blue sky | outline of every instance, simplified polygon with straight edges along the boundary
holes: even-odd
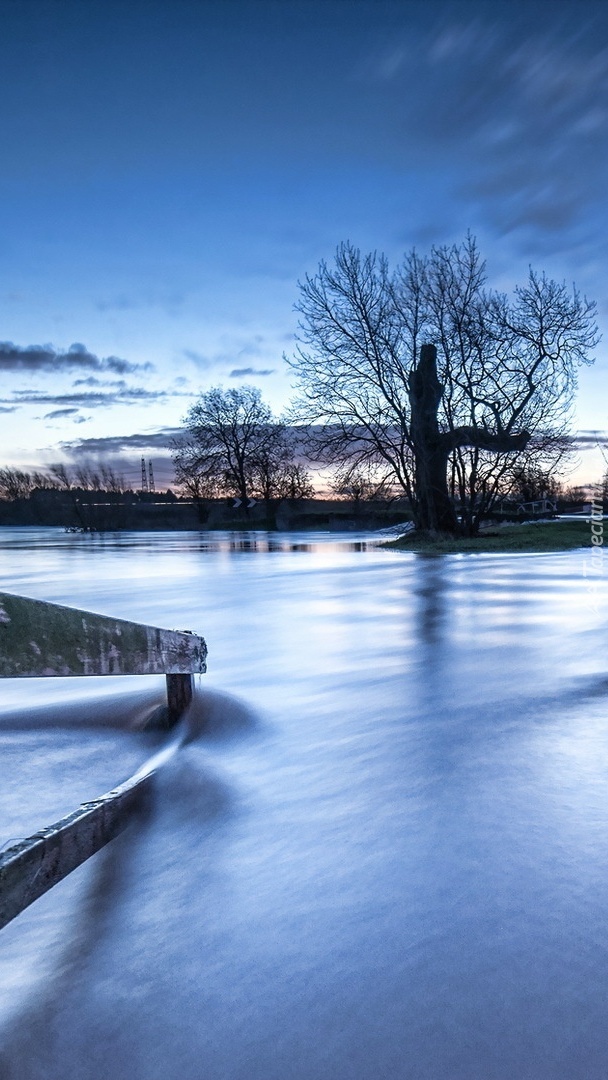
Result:
[[[254,382],[276,410],[288,403],[291,382],[281,354],[293,349],[297,282],[344,239],[398,260],[405,250],[461,240],[468,228],[478,237],[492,284],[508,290],[533,267],[577,285],[598,302],[600,327],[607,327],[606,271],[608,260],[608,9],[599,2],[465,3],[406,0],[144,0],[0,0],[1,102],[0,243],[0,464],[42,466],[54,461],[119,456],[127,476],[136,482],[140,453],[152,456],[161,481],[169,482],[162,451],[196,394],[212,385]],[[608,355],[603,341],[594,366],[581,374],[576,423],[581,432],[608,430]],[[594,479],[602,467],[598,450],[581,450],[578,478]]]

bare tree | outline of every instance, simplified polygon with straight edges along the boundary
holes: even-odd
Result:
[[[355,504],[361,501],[380,500],[388,500],[401,493],[396,487],[394,480],[388,472],[381,474],[376,468],[347,464],[335,472],[334,476],[330,483],[331,489],[339,496],[354,500]]]
[[[396,303],[396,282],[390,277],[387,260],[372,253],[364,257],[350,244],[340,245],[333,268],[322,262],[317,273],[300,284],[301,296],[296,308],[301,315],[300,341],[295,358],[288,360],[295,373],[300,391],[291,412],[291,419],[309,426],[308,452],[317,463],[343,467],[388,469],[409,497],[413,500],[413,458],[409,425],[408,373],[415,358],[420,328],[416,309],[421,287],[419,262],[413,257],[408,274],[404,268],[403,290],[409,289],[411,302],[401,313]]]
[[[293,460],[288,462],[283,466],[277,484],[277,494],[279,498],[292,499],[310,499],[315,497],[315,489],[309,472],[301,462]]]
[[[48,475],[39,471],[30,472],[7,467],[0,469],[0,498],[11,501],[17,499],[29,498],[36,489],[51,489],[56,486],[54,480]]]
[[[267,501],[276,498],[302,499],[314,497],[314,489],[310,475],[301,459],[301,434],[280,421],[275,421],[269,426],[267,439],[262,444],[252,459],[252,488],[255,495]]]
[[[76,465],[73,470],[74,485],[84,491],[100,491],[102,488],[102,482],[100,472],[95,470],[93,466],[89,463]]]
[[[497,495],[501,476],[518,454],[529,456],[536,446],[565,431],[580,363],[590,363],[589,353],[598,341],[594,306],[577,292],[530,271],[527,285],[517,289],[512,300],[485,288],[485,267],[470,236],[460,246],[436,248],[423,260],[413,251],[392,275],[384,257],[362,255],[349,244],[339,246],[334,269],[321,262],[318,273],[300,284],[300,345],[291,363],[299,384],[291,416],[309,424],[319,460],[345,467],[387,468],[410,500],[418,528],[456,533],[464,529],[473,534]],[[456,494],[461,504],[461,523],[456,516]]]
[[[268,502],[272,499],[280,496],[281,485],[285,471],[293,459],[293,450],[284,424],[276,421],[268,422],[265,438],[261,439],[258,446],[252,454],[250,464],[250,480],[252,494]]]
[[[246,509],[253,494],[268,497],[273,488],[275,471],[283,464],[282,427],[275,419],[270,409],[262,400],[260,391],[251,385],[228,390],[218,387],[206,391],[190,409],[184,420],[187,433],[185,440],[174,445],[173,456],[178,482],[197,497],[214,493],[229,493],[238,497]]]
[[[508,492],[512,499],[525,503],[548,499],[556,500],[562,493],[562,485],[553,473],[547,471],[537,464],[531,465],[515,471]]]
[[[122,494],[126,489],[126,484],[123,476],[116,471],[112,466],[101,463],[94,465],[90,461],[76,465],[70,469],[65,464],[58,464],[51,466],[51,481],[55,486],[67,491],[77,487],[80,491],[94,492],[103,492],[109,494]]]
[[[174,440],[172,452],[176,482],[181,490],[196,501],[207,498],[217,498],[223,493],[223,473],[219,459],[215,456],[207,457],[199,442]]]

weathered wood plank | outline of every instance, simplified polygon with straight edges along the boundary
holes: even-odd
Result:
[[[85,803],[74,813],[6,850],[0,857],[0,929],[23,910],[122,831],[129,822],[129,811],[135,806],[149,778],[140,781],[138,785],[112,797],[112,793],[92,803]]]
[[[133,810],[137,807],[156,771],[179,747],[184,735],[183,731],[165,747],[150,759],[136,774],[123,784],[93,801],[84,803],[73,813],[12,846],[0,854],[0,929],[28,906],[118,835],[128,824]]]
[[[206,669],[207,648],[203,638],[189,632],[179,632],[152,627],[1,592],[0,597],[0,678],[60,676],[178,674],[203,673]]]

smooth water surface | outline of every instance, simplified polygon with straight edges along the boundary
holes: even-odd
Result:
[[[0,530],[0,589],[139,621],[200,632],[207,638],[210,660],[190,717],[192,740],[159,775],[154,805],[145,817],[0,933],[0,1077],[4,1080],[571,1080],[604,1080],[608,1075],[608,722],[607,591],[601,578],[591,594],[587,554],[424,556],[379,549],[368,537],[192,533],[71,536],[56,530]],[[159,741],[137,730],[162,697],[163,679],[107,679],[9,680],[0,685],[0,845],[37,829],[129,776]]]

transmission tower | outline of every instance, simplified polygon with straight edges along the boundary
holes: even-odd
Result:
[[[151,492],[155,492],[155,485],[153,469],[152,462],[153,461],[149,460],[149,477],[148,490]]]
[[[145,459],[143,456],[141,459],[141,492],[148,492],[148,482],[147,478],[146,469]]]

